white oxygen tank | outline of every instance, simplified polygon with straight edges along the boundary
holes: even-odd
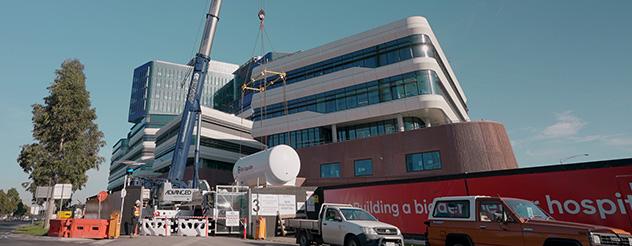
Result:
[[[300,170],[300,160],[296,151],[291,147],[287,145],[279,145],[239,159],[234,166],[233,171],[233,175],[237,185],[254,186],[295,186],[296,178]]]

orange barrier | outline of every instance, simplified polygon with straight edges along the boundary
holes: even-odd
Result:
[[[266,218],[265,218],[262,216],[258,218],[257,222],[257,226],[255,232],[254,239],[257,240],[265,240],[266,238]]]
[[[103,239],[108,237],[107,232],[108,224],[108,220],[96,219],[74,219],[71,226],[70,231],[70,237],[75,238],[82,238]]]
[[[117,212],[113,212],[110,217],[108,229],[108,238],[113,239],[119,238],[120,234],[120,228],[119,217],[119,213]]]
[[[53,237],[69,237],[72,220],[73,219],[56,219],[54,220],[50,220],[50,224],[48,234],[46,235]]]

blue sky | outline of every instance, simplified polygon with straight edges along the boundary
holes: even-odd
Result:
[[[632,73],[632,14],[632,1],[492,1],[360,1],[307,1],[267,0],[264,4],[267,14],[266,23],[271,42],[267,45],[278,51],[304,50],[412,15],[421,15],[427,17],[468,97],[471,118],[499,121],[507,128],[519,164],[523,167],[558,163],[561,158],[586,152],[591,156],[572,159],[582,161],[632,157]],[[3,2],[0,11],[0,106],[0,160],[3,170],[0,174],[0,190],[18,186],[28,179],[16,163],[20,145],[31,143],[31,105],[42,101],[58,67],[65,58],[78,58],[85,64],[88,88],[97,111],[100,129],[105,133],[108,146],[101,151],[108,161],[97,171],[91,171],[87,187],[77,193],[75,199],[82,199],[106,188],[111,147],[132,126],[126,123],[133,68],[153,59],[184,63],[193,56],[198,44],[208,0],[167,1],[149,0],[122,0],[100,1],[60,0],[52,1],[10,0]],[[224,1],[212,57],[218,60],[240,64],[252,55],[258,28],[257,12],[261,3],[253,0]],[[24,200],[28,200],[31,195],[22,192]]]

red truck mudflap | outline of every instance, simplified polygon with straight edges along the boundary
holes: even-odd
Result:
[[[423,234],[426,229],[423,222],[427,220],[428,213],[432,210],[431,203],[434,198],[444,196],[471,195],[483,195],[513,197],[532,200],[555,218],[561,220],[609,226],[632,231],[632,159],[621,160],[509,170],[408,180],[390,181],[372,184],[331,187],[323,187],[324,202],[337,203],[348,203],[369,211],[381,221],[398,226],[403,233],[413,235]]]

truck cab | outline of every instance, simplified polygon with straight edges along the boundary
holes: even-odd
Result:
[[[514,198],[481,196],[461,196],[459,197],[443,197],[433,200],[433,210],[427,222],[427,238],[430,245],[435,246],[443,245],[454,246],[493,245],[535,245],[554,246],[607,245],[632,245],[632,234],[619,229],[594,225],[567,222],[555,220],[531,201]]]
[[[323,243],[333,245],[357,246],[364,245],[389,246],[404,246],[403,238],[399,229],[395,226],[378,221],[374,216],[362,209],[346,204],[330,204],[326,203],[321,206],[318,220],[292,219],[288,221],[288,226],[296,230],[297,243],[301,245],[310,245],[313,243],[319,244]]]

